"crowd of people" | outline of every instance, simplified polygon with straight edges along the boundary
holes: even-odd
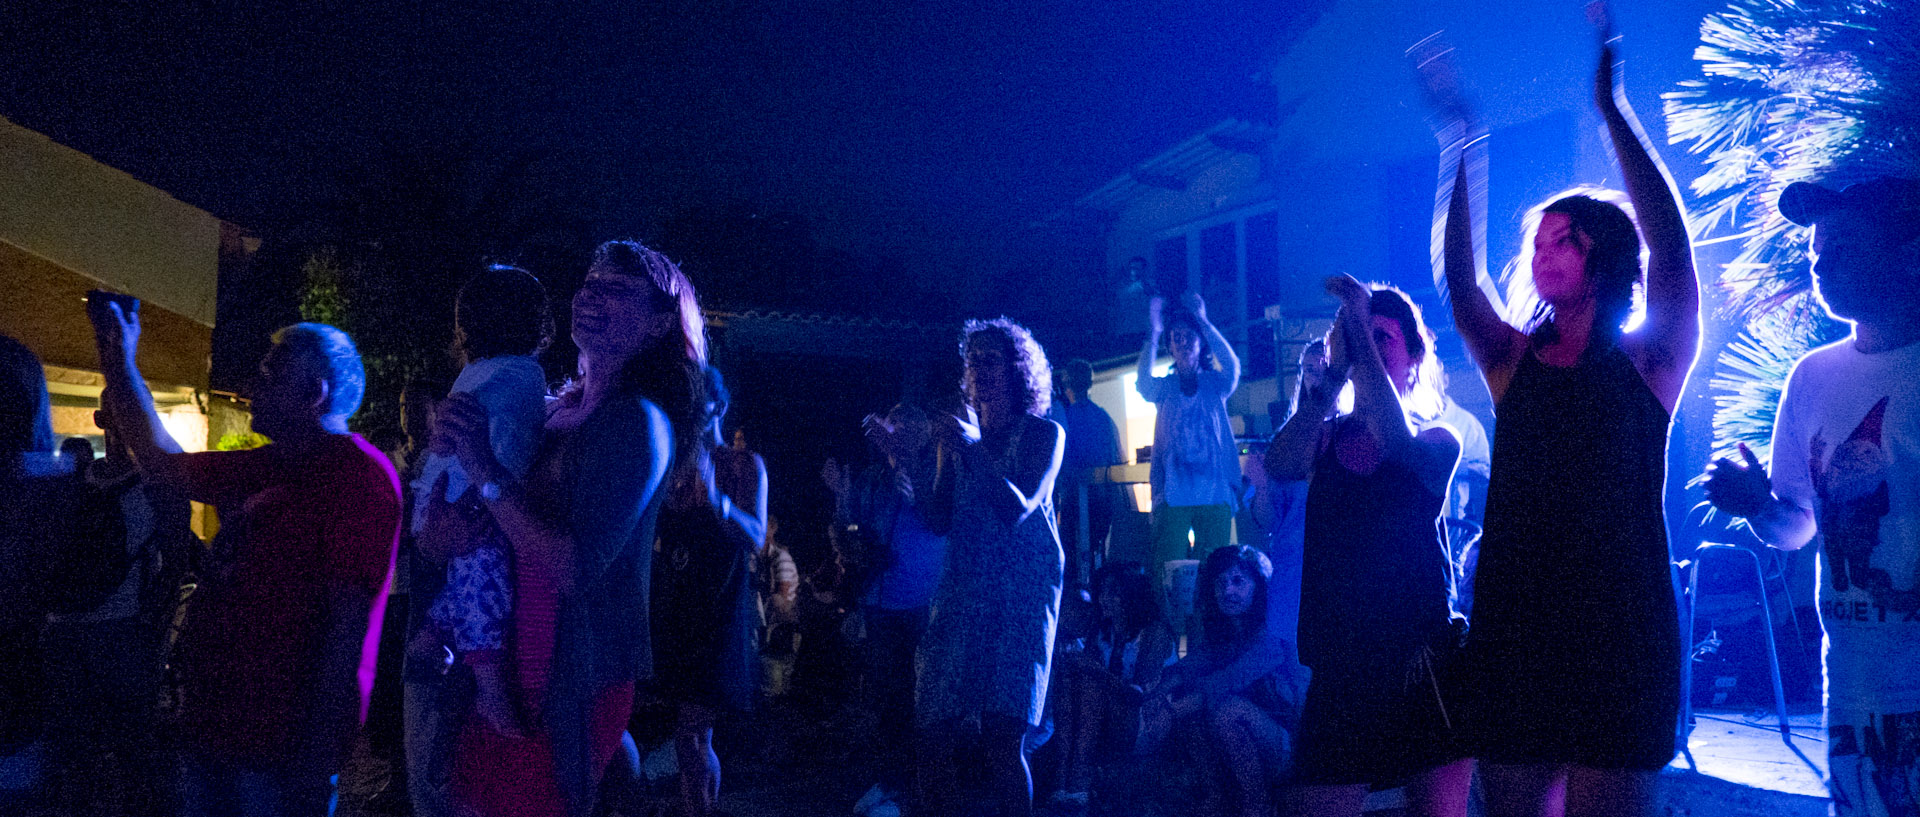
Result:
[[[480,816],[616,814],[639,714],[660,717],[676,782],[667,807],[687,817],[717,814],[723,775],[714,729],[773,697],[835,701],[870,712],[872,788],[850,806],[863,816],[1125,812],[1127,781],[1098,770],[1176,766],[1189,774],[1195,814],[1357,817],[1370,791],[1399,786],[1418,817],[1465,817],[1475,780],[1492,817],[1653,814],[1659,772],[1674,756],[1683,654],[1662,498],[1669,424],[1700,345],[1699,290],[1684,213],[1616,87],[1612,33],[1602,20],[1593,98],[1618,160],[1627,207],[1596,190],[1557,197],[1532,213],[1519,268],[1537,306],[1518,326],[1489,291],[1474,257],[1468,167],[1478,131],[1443,57],[1425,61],[1451,178],[1439,283],[1499,418],[1492,440],[1448,397],[1432,331],[1406,294],[1337,274],[1324,282],[1337,317],[1301,358],[1290,412],[1258,458],[1275,508],[1270,542],[1234,543],[1233,517],[1247,498],[1229,405],[1241,364],[1196,294],[1151,299],[1137,390],[1158,408],[1150,466],[1151,529],[1141,562],[1107,557],[1120,495],[1094,476],[1122,459],[1115,424],[1089,397],[1094,372],[1084,360],[1055,369],[1030,331],[1006,318],[964,324],[959,399],[869,414],[862,426],[872,457],[862,470],[829,460],[820,474],[834,500],[831,559],[806,576],[776,540],[762,458],[721,436],[730,394],[712,363],[694,285],[666,256],[631,240],[601,245],[570,308],[578,370],[552,393],[537,359],[554,332],[546,289],[524,269],[484,268],[455,302],[457,380],[408,385],[398,462],[347,428],[366,387],[354,342],[335,327],[303,322],[276,332],[251,395],[252,427],[272,442],[249,450],[185,453],[160,419],[140,371],[138,302],[103,295],[88,302],[100,356],[105,456],[55,447],[38,360],[0,337],[0,489],[8,508],[0,533],[0,808],[77,814],[111,801],[128,814]],[[1709,466],[1709,499],[1782,549],[1824,541],[1821,581],[1834,803],[1843,816],[1912,813],[1920,717],[1915,578],[1920,519],[1920,385],[1920,183],[1883,179],[1838,190],[1797,183],[1779,197],[1781,215],[1811,228],[1819,297],[1853,334],[1801,361],[1782,399],[1770,469],[1750,452]],[[188,531],[189,500],[218,510],[218,534],[204,545]],[[363,788],[364,769],[383,765],[396,784]]]

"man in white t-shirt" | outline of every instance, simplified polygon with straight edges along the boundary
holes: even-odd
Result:
[[[1837,191],[1807,183],[1792,184],[1780,196],[1779,212],[1794,223],[1813,227],[1811,252],[1816,293],[1832,316],[1853,325],[1849,337],[1806,354],[1791,374],[1776,418],[1771,457],[1772,478],[1743,446],[1743,464],[1721,459],[1710,466],[1707,493],[1717,508],[1746,518],[1760,538],[1781,549],[1795,549],[1819,537],[1822,558],[1818,578],[1819,607],[1826,638],[1825,667],[1831,789],[1837,816],[1898,817],[1920,813],[1920,441],[1920,254],[1920,181],[1879,179]]]

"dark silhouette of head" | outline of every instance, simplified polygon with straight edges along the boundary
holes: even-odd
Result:
[[[505,265],[491,265],[474,276],[461,288],[456,300],[456,349],[468,362],[503,355],[533,355],[545,349],[551,339],[554,326],[546,290],[535,276],[521,268]]]

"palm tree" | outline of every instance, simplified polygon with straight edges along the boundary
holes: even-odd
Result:
[[[1694,233],[1708,241],[1738,241],[1740,250],[1716,279],[1725,296],[1723,315],[1742,324],[1741,335],[1717,358],[1715,455],[1727,455],[1741,442],[1765,452],[1781,387],[1794,362],[1809,349],[1843,335],[1845,327],[1829,318],[1813,299],[1805,231],[1782,218],[1773,205],[1782,188],[1804,180],[1839,186],[1877,176],[1920,176],[1920,4],[1909,0],[1736,0],[1727,9],[1702,20],[1702,45],[1694,52],[1704,75],[1665,95],[1669,139],[1706,158],[1709,170],[1690,185],[1697,200]]]

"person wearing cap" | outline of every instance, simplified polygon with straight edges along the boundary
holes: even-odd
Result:
[[[1707,468],[1706,493],[1717,509],[1743,517],[1764,542],[1791,551],[1818,539],[1822,556],[1816,593],[1826,638],[1825,673],[1831,795],[1838,816],[1900,814],[1920,809],[1920,792],[1907,783],[1920,775],[1920,375],[1920,213],[1920,181],[1880,178],[1839,190],[1803,182],[1786,187],[1777,203],[1782,217],[1809,228],[1814,291],[1830,315],[1851,325],[1849,337],[1810,352],[1795,365],[1778,408],[1771,448],[1771,472],[1742,444],[1741,462],[1720,458]]]

